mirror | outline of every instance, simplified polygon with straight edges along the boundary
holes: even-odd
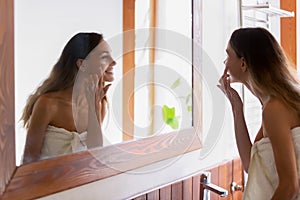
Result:
[[[23,127],[20,118],[28,97],[48,76],[52,68],[58,59],[67,41],[78,32],[95,32],[102,33],[112,49],[112,56],[118,64],[114,68],[114,74],[115,78],[108,92],[109,109],[102,126],[104,137],[104,146],[123,142],[125,140],[131,140],[144,138],[154,135],[176,131],[192,127],[192,14],[192,8],[191,1],[179,1],[175,4],[172,0],[156,1],[156,10],[152,0],[137,0],[133,3],[136,11],[132,14],[135,22],[134,27],[124,27],[123,21],[128,21],[122,13],[123,9],[122,0],[104,1],[106,0],[96,1],[68,0],[63,2],[58,0],[44,1],[33,0],[27,1],[15,0],[15,80],[16,112],[15,116],[16,126],[16,161],[19,166],[22,157],[26,136],[26,131]],[[134,48],[130,49],[134,58],[128,58],[125,51],[126,45],[131,46],[123,42],[123,30],[127,28],[132,28],[136,31],[129,30],[136,36],[132,40]],[[165,44],[165,37],[173,37],[173,44]],[[148,28],[153,26],[162,30],[153,32]],[[131,93],[127,97],[124,87]],[[128,99],[133,99],[132,104],[128,103]]]
[[[15,66],[14,59],[14,35],[16,30],[14,28],[14,1],[8,0],[2,0],[4,6],[0,6],[0,19],[4,20],[0,25],[1,54],[2,58],[0,64],[0,105],[3,118],[0,122],[0,128],[1,132],[0,137],[1,150],[0,161],[0,195],[1,199],[34,199],[89,183],[95,181],[100,181],[103,179],[156,162],[177,156],[201,148],[201,143],[199,139],[202,130],[201,119],[201,103],[195,104],[196,100],[201,98],[201,79],[197,72],[201,71],[201,25],[202,21],[201,14],[201,0],[192,0],[193,14],[192,20],[193,50],[193,91],[192,93],[193,103],[192,107],[193,119],[192,127],[180,131],[157,135],[135,141],[134,140],[126,142],[86,151],[28,164],[16,167],[15,144],[15,119],[14,115],[15,111],[15,85],[14,81],[18,78],[14,75]],[[123,10],[128,10],[132,9],[132,0],[123,0]],[[96,156],[101,156],[101,163]],[[52,187],[48,187],[50,182]]]

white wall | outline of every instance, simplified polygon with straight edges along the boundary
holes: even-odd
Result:
[[[19,121],[26,101],[28,97],[47,76],[59,57],[63,48],[68,40],[74,35],[79,32],[93,32],[103,33],[104,37],[107,41],[114,40],[122,31],[122,0],[60,0],[15,0],[15,90],[16,142],[17,164],[19,164],[23,150],[25,141],[26,133]],[[112,46],[113,54],[118,64],[115,67],[116,84],[122,76],[122,61],[119,54],[122,47],[122,39]],[[107,135],[106,143],[121,141],[121,132],[114,123],[109,123],[112,125],[105,125],[105,133],[112,133]],[[114,84],[109,91],[109,97],[114,89]],[[117,104],[119,112],[121,109],[121,102]],[[116,119],[117,123],[121,123],[122,119]]]

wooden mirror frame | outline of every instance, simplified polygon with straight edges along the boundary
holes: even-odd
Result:
[[[202,87],[200,78],[201,44],[201,0],[192,0],[193,20],[192,24],[193,52],[193,127],[179,131],[175,133],[169,133],[144,139],[122,143],[59,157],[18,166],[16,166],[15,145],[15,103],[14,80],[14,1],[10,0],[0,0],[0,50],[1,54],[0,61],[0,155],[0,199],[31,199],[41,197],[99,180],[169,158],[201,148],[201,143],[198,136],[200,136],[202,128],[201,119],[201,103],[195,104],[201,97],[201,89]],[[94,156],[101,155],[101,162]]]

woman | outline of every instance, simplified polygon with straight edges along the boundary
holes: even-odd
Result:
[[[222,90],[229,100],[231,104],[234,118],[234,126],[237,145],[244,169],[248,174],[248,179],[246,188],[244,194],[244,199],[264,200],[269,199],[275,200],[276,199],[284,200],[293,199],[300,199],[299,190],[299,185],[300,147],[300,98],[299,83],[289,70],[289,63],[282,49],[273,36],[266,30],[262,28],[242,28],[233,32],[229,41],[226,51],[228,56],[224,62],[226,66],[218,87]],[[262,124],[253,144],[250,140],[243,112],[243,103],[237,92],[230,85],[231,82],[240,82],[246,86],[260,101],[262,105]]]
[[[113,66],[117,63],[111,58],[109,46],[103,38],[101,34],[93,33],[78,33],[70,39],[64,48],[62,53],[58,61],[54,66],[49,76],[28,99],[21,119],[24,121],[24,125],[27,129],[27,135],[23,159],[23,163],[31,162],[47,158],[71,153],[97,146],[102,146],[102,140],[101,123],[104,117],[106,110],[106,93],[110,85],[104,86],[104,82],[110,82],[114,80],[113,73]]]

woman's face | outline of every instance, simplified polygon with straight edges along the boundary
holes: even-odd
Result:
[[[225,66],[228,70],[228,72],[230,75],[230,81],[233,82],[241,82],[242,76],[242,71],[243,73],[242,67],[243,61],[241,57],[240,59],[232,48],[230,44],[231,43],[228,43],[226,51],[227,55],[227,57],[224,61]]]
[[[95,73],[101,76],[103,76],[103,81],[110,82],[114,81],[113,66],[117,64],[116,63],[111,56],[111,50],[109,46],[105,40],[102,40],[88,55],[84,61],[84,65],[86,65],[86,68],[89,73]]]

